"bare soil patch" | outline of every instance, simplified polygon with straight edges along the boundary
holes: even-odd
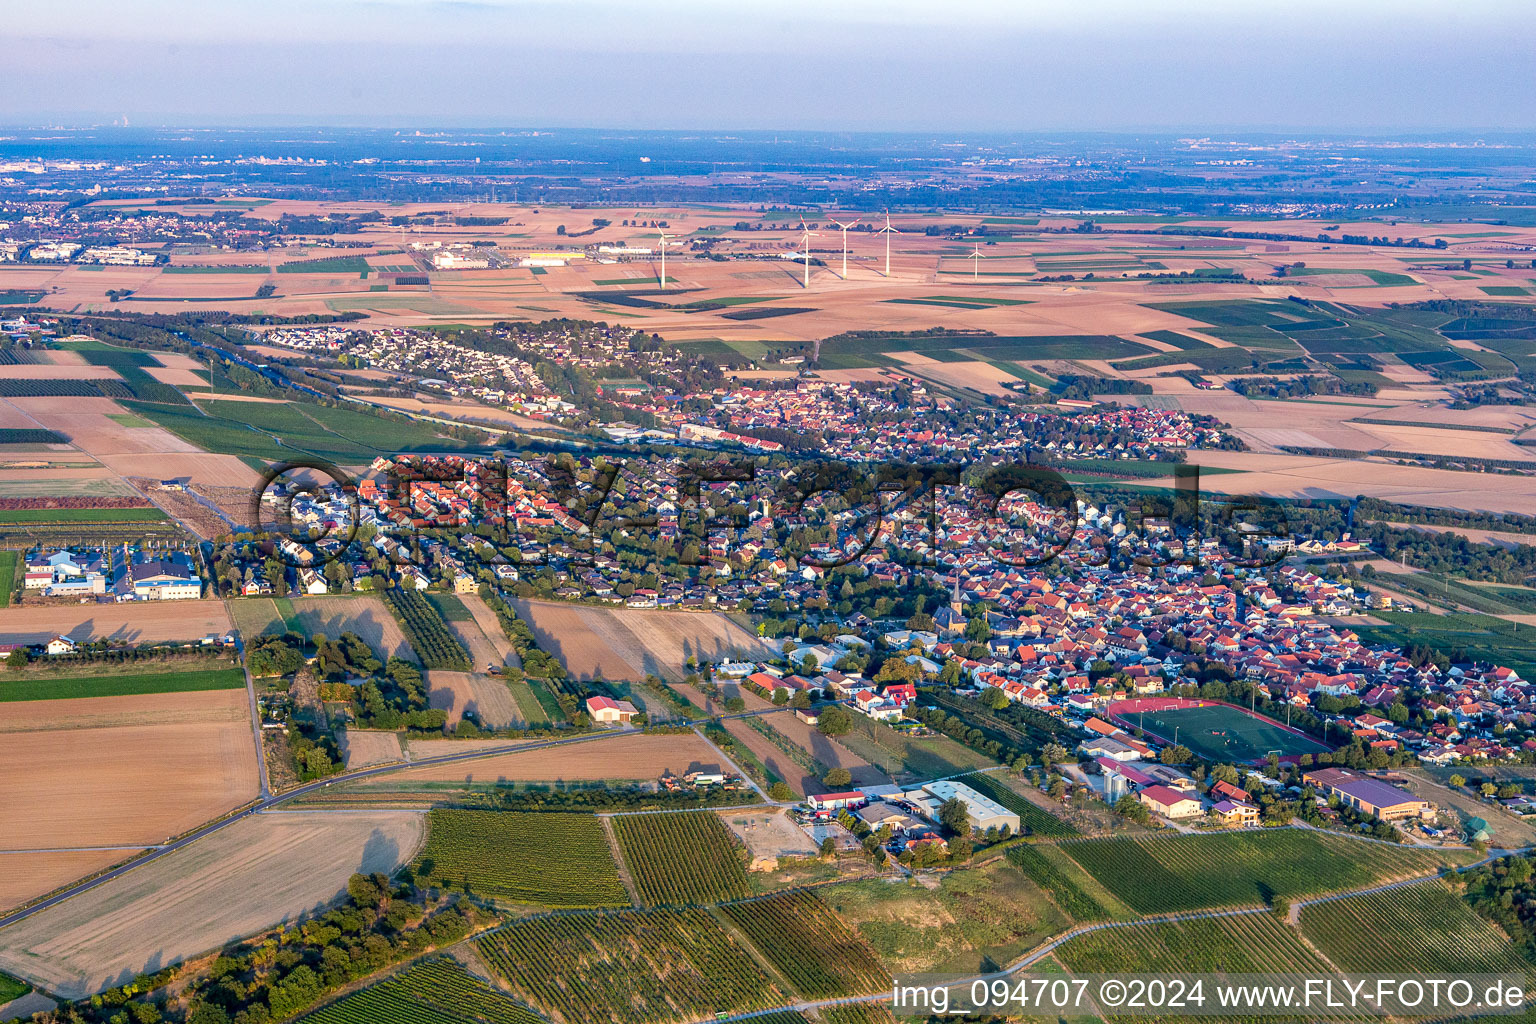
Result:
[[[27,604],[0,609],[0,642],[35,643],[61,633],[77,640],[110,639],[134,643],[181,640],[186,641],[198,640],[210,634],[225,634],[233,626],[223,602],[216,600],[181,600],[165,602],[143,602],[79,605],[55,605]]]
[[[583,782],[608,780],[653,781],[667,771],[684,773],[694,765],[720,766],[720,756],[696,734],[647,734],[634,732],[561,746],[493,756],[471,762],[406,769],[391,776],[403,782],[460,781],[491,784],[498,781]]]
[[[751,855],[751,870],[772,870],[777,867],[779,858],[816,856],[819,851],[808,835],[791,821],[783,808],[769,811],[721,811],[720,816],[729,829],[745,844]]]
[[[339,745],[345,758],[346,769],[353,769],[403,760],[401,740],[397,733],[366,730],[355,730],[350,728],[342,731]]]
[[[139,851],[129,850],[96,850],[40,853],[34,852],[0,853],[0,913],[40,897],[77,880],[129,859]]]
[[[141,973],[178,962],[299,917],[340,897],[352,872],[392,872],[414,855],[424,836],[424,818],[419,813],[379,811],[362,813],[290,812],[255,815],[0,932],[0,968],[69,998],[79,998]]]
[[[434,669],[423,673],[427,685],[430,706],[447,711],[447,725],[452,728],[469,712],[482,723],[498,728],[523,723],[520,710],[505,683],[495,677],[477,673],[454,672]]]
[[[533,628],[541,647],[555,656],[570,673],[578,679],[640,680],[649,673],[676,683],[686,674],[685,661],[691,656],[702,662],[717,662],[737,657],[766,658],[770,653],[757,637],[722,613],[702,613],[609,608],[534,601],[514,601],[516,612]]]
[[[333,639],[345,632],[351,632],[359,636],[383,659],[393,656],[416,662],[416,658],[399,626],[378,597],[367,595],[347,595],[299,598],[292,601],[294,612],[302,631],[309,637],[319,633]]]
[[[258,770],[245,690],[231,690],[15,703],[7,705],[5,740],[0,745],[0,775],[7,783],[0,791],[0,850],[157,843],[203,823],[259,794]]]

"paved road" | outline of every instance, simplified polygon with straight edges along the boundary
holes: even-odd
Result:
[[[371,778],[411,768],[471,761],[500,755],[591,742],[631,734],[630,730],[596,732],[529,743],[512,743],[502,746],[365,768],[306,784],[280,794],[269,794],[245,807],[158,847],[100,875],[64,890],[44,900],[0,918],[0,928],[16,923],[64,901],[101,885],[134,869],[180,849],[252,815],[322,790],[338,782],[348,782]],[[716,716],[721,719],[753,717],[782,709],[776,708]]]

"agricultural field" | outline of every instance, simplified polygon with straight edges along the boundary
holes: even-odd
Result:
[[[1030,845],[1015,845],[1007,850],[1007,859],[1017,867],[1051,897],[1056,904],[1076,922],[1087,922],[1105,919],[1110,916],[1106,908],[1073,879],[1041,849]]]
[[[383,602],[399,624],[409,643],[425,668],[446,670],[453,672],[468,672],[472,670],[468,652],[451,631],[435,607],[418,591],[395,587],[382,591]]]
[[[590,814],[499,812],[434,808],[428,815],[428,840],[412,869],[422,883],[460,889],[485,897],[558,908],[627,906],[630,901],[621,880],[600,821]]]
[[[902,733],[884,724],[856,715],[854,729],[848,735],[838,738],[838,742],[879,768],[899,783],[904,783],[953,775],[998,766],[989,758],[943,735],[913,736]]]
[[[1459,895],[1440,881],[1426,882],[1300,908],[1301,932],[1343,971],[1351,973],[1431,974],[1436,973],[1472,974],[1476,973],[1532,975],[1533,966],[1502,931],[1473,911]]]
[[[717,662],[733,658],[767,658],[767,649],[754,635],[724,614],[611,608],[521,600],[511,602],[519,618],[525,620],[533,630],[541,648],[557,658],[574,678],[637,681],[649,673],[671,682],[679,682],[686,673],[685,662],[691,656],[702,662]]]
[[[106,639],[132,644],[140,644],[164,641],[195,641],[211,634],[222,635],[230,631],[232,624],[223,602],[210,600],[73,605],[26,604],[7,608],[0,620],[0,643],[38,643],[61,633],[78,641]]]
[[[39,701],[235,689],[244,688],[245,680],[242,669],[225,667],[182,671],[104,674],[60,675],[41,673],[9,678],[0,677],[0,703],[16,701]]]
[[[1266,912],[1240,915],[1156,923],[1141,923],[1095,931],[1073,937],[1056,949],[1056,958],[1073,973],[1125,973],[1150,972],[1207,973],[1302,973],[1318,977],[1330,977],[1336,973],[1301,941],[1296,932]]]
[[[301,1018],[301,1024],[541,1024],[542,1018],[474,976],[451,958],[438,958],[425,961],[369,987],[350,994]]]
[[[761,969],[707,911],[653,909],[574,917],[544,917],[515,922],[476,941],[479,957],[510,984],[513,995],[547,1014],[574,1024],[658,1024],[694,1020],[721,1012],[736,1013],[765,1009],[785,1000]]]
[[[1116,897],[1144,915],[1218,907],[1266,904],[1275,896],[1291,898],[1344,890],[1435,872],[1438,867],[1465,859],[1457,853],[1386,845],[1293,828],[1202,835],[1091,839],[1066,842],[1059,847]]]
[[[789,980],[801,997],[816,999],[875,993],[890,985],[890,976],[859,937],[815,894],[803,889],[721,907],[721,912],[744,933],[780,974]]]
[[[689,811],[672,814],[621,815],[611,819],[622,853],[643,901],[652,905],[677,905],[711,903],[741,898],[750,894],[742,851],[718,815],[710,811]]]
[[[501,782],[551,782],[654,781],[665,773],[681,774],[695,770],[721,770],[719,754],[695,734],[648,734],[635,732],[602,734],[591,739],[550,748],[496,755],[466,763],[413,767],[390,776],[401,783],[442,782],[483,784]]]
[[[819,896],[872,950],[890,972],[943,972],[964,973],[994,969],[992,965],[1010,963],[1048,937],[1066,930],[1071,923],[1041,888],[1006,860],[999,858],[984,865],[952,871],[939,879],[936,888],[895,884],[885,879],[841,883],[817,889]]]
[[[10,606],[20,561],[20,553],[14,550],[5,549],[0,551],[0,608],[6,608]]]
[[[0,766],[0,850],[151,844],[192,828],[256,797],[260,787],[247,695],[241,688],[188,692],[9,702],[0,718]]]
[[[279,812],[251,816],[205,838],[0,931],[0,968],[60,995],[77,999],[137,973],[173,964],[286,921],[292,921],[342,894],[352,872],[392,872],[412,857],[422,837],[423,817],[415,812],[376,812],[337,814],[321,812]]]
[[[142,851],[136,847],[56,852],[29,851],[0,853],[0,914],[91,875],[132,858]]]
[[[381,658],[398,657],[413,661],[417,660],[397,620],[392,616],[381,598],[369,595],[298,597],[287,604],[288,614],[283,617],[289,628],[296,628],[309,638],[319,633],[334,639],[344,632],[352,632],[365,641]],[[245,598],[233,602],[238,614]],[[258,603],[269,599],[256,599]]]

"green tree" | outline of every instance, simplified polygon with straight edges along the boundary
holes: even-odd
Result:
[[[983,699],[986,706],[995,711],[999,711],[1007,707],[1011,701],[1001,687],[989,687]]]
[[[821,711],[818,716],[818,728],[824,735],[834,737],[847,735],[852,731],[853,725],[852,713],[846,708],[835,705]]]
[[[851,785],[852,781],[851,773],[848,769],[839,767],[829,771],[823,780],[824,784],[835,791]]]
[[[971,829],[969,815],[965,802],[957,797],[951,797],[940,805],[938,813],[939,823],[952,834],[963,836],[969,836]]]
[[[1114,811],[1129,820],[1145,825],[1150,822],[1150,814],[1147,809],[1134,795],[1127,793],[1114,804]]]
[[[794,794],[792,789],[784,781],[777,781],[769,788],[768,793],[770,799],[777,802],[786,802],[794,799]]]

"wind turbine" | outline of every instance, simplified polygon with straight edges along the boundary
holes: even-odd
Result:
[[[811,257],[809,239],[817,235],[817,233],[810,231],[802,217],[803,246],[804,268],[803,286],[807,291],[809,287],[810,259]]]
[[[896,233],[900,232],[891,225],[888,211],[886,211],[885,218],[885,224],[883,228],[877,229],[878,233],[882,233],[886,235],[885,246],[885,275],[888,279],[891,273],[890,268],[890,235]]]
[[[663,231],[658,232],[660,240],[660,287],[663,291],[666,286],[665,257],[667,242],[667,237]]]
[[[847,257],[847,230],[858,223],[857,217],[855,220],[847,223],[833,220],[833,223],[838,225],[842,232],[842,278],[846,281],[848,276]]]
[[[986,258],[979,252],[979,241],[975,246],[973,253],[966,258],[971,259],[973,263],[973,283],[979,283],[979,260]]]

